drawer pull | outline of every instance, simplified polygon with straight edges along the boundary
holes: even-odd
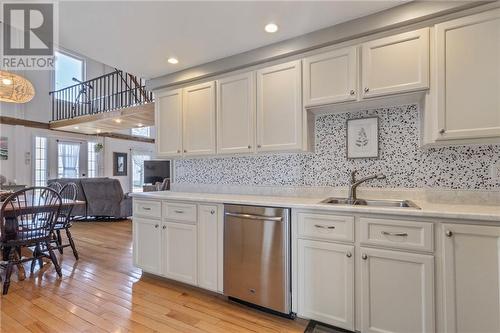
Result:
[[[408,236],[408,233],[404,232],[392,232],[382,231],[381,234],[388,236],[397,236],[404,237]]]
[[[185,212],[182,210],[174,210],[174,212],[179,214],[183,214]]]
[[[150,211],[152,209],[149,207],[142,207],[142,209],[146,211]]]
[[[335,229],[335,226],[319,225],[317,224],[313,225],[317,228],[324,229]]]
[[[162,229],[164,229],[165,231],[166,227],[165,224],[164,226],[163,224]]]
[[[159,226],[159,224],[155,224],[155,228],[158,228]]]
[[[368,257],[367,254],[362,254],[362,257],[360,257],[364,260],[367,260]]]
[[[445,234],[447,237],[452,237],[453,236],[453,232],[451,230],[447,230],[446,229]]]

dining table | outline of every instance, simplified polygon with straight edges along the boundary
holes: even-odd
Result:
[[[6,205],[2,213],[0,211],[0,219],[5,219],[5,235],[2,235],[2,231],[0,229],[0,239],[15,239],[16,235],[17,223],[17,216],[21,215],[34,214],[45,211],[59,205],[59,203],[47,204],[43,205],[33,204],[33,202],[39,202],[36,196],[32,200],[28,200],[17,203],[14,205]],[[69,206],[86,205],[86,201],[67,199],[61,199],[61,209]],[[23,264],[17,265],[18,273],[18,278],[20,281],[24,280],[26,275]],[[21,257],[28,257],[33,255],[33,251],[29,248],[23,247],[21,250]],[[6,258],[6,253],[8,253],[4,247],[1,252],[2,256],[0,264],[5,264]],[[3,207],[5,201],[0,201],[0,207]]]

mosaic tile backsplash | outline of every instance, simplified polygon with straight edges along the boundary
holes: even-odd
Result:
[[[384,173],[387,179],[368,182],[364,186],[391,188],[428,188],[500,190],[500,181],[492,179],[491,166],[500,160],[500,145],[485,145],[420,148],[420,118],[417,104],[318,116],[316,120],[316,152],[271,154],[250,156],[218,157],[177,160],[174,164],[175,183],[183,184],[202,184],[292,186],[347,186],[349,172],[354,169],[360,170],[360,176],[376,173]],[[378,115],[380,128],[379,159],[346,160],[346,120]]]

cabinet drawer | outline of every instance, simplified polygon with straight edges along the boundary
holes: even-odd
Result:
[[[156,201],[150,201],[134,200],[133,213],[134,216],[146,217],[156,219],[161,219],[161,203]]]
[[[387,247],[432,252],[434,248],[433,243],[433,223],[400,220],[365,218],[360,218],[359,222],[360,230],[360,240],[361,244],[382,246]]]
[[[194,204],[175,203],[167,202],[163,202],[163,215],[165,219],[172,220],[188,222],[196,223],[197,217],[197,206]]]
[[[308,213],[297,213],[298,233],[299,237],[304,237],[327,240],[333,240],[353,242],[354,240],[354,217],[350,216],[339,216],[326,214]]]

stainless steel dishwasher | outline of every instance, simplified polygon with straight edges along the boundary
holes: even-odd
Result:
[[[224,295],[288,315],[291,315],[290,254],[290,210],[285,208],[233,205],[225,205],[224,228]]]

